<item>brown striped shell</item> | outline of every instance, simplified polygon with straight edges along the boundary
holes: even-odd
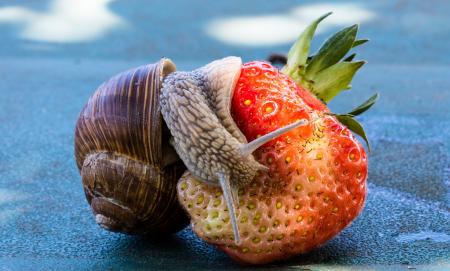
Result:
[[[85,194],[95,216],[96,222],[108,230],[132,234],[157,234],[175,232],[186,226],[189,221],[177,201],[176,183],[186,168],[169,143],[170,134],[162,119],[160,108],[160,90],[163,78],[175,70],[175,66],[169,59],[163,59],[157,63],[143,66],[122,73],[112,78],[101,85],[83,108],[76,125],[75,136],[75,157],[81,175]]]

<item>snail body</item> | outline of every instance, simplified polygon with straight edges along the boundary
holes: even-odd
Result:
[[[240,146],[246,143],[245,137],[241,137],[239,130],[234,126],[234,122],[230,121],[227,116],[218,114],[220,99],[227,99],[228,95],[215,99],[211,93],[229,93],[234,87],[233,80],[237,80],[241,65],[240,58],[230,58],[213,62],[205,67],[191,72],[176,72],[166,77],[164,81],[161,96],[161,106],[163,116],[174,139],[174,147],[193,175],[210,184],[218,184],[219,180],[218,174],[226,174],[234,182],[241,181],[243,186],[252,179],[257,170],[264,170],[266,167],[257,162],[252,155],[246,155],[240,151]],[[215,81],[228,82],[224,84],[215,84]],[[219,69],[220,74],[210,74]],[[224,111],[230,110],[224,107]]]
[[[196,178],[211,185],[221,186],[227,205],[236,243],[240,243],[240,238],[236,218],[236,214],[238,203],[237,189],[250,183],[259,170],[268,170],[265,166],[256,161],[252,154],[257,148],[280,135],[290,130],[306,123],[306,121],[301,120],[277,130],[248,143],[238,128],[231,116],[230,111],[231,100],[236,82],[239,77],[242,63],[239,57],[228,57],[213,62],[199,69],[189,72],[175,72],[167,76],[164,81],[161,94],[161,110],[164,119],[173,137],[173,145],[188,169]]]
[[[168,141],[170,134],[162,119],[159,100],[162,81],[165,76],[175,70],[175,66],[169,59],[163,59],[157,63],[143,66],[121,73],[101,85],[82,110],[76,125],[75,134],[75,157],[82,179],[85,194],[99,225],[109,230],[132,234],[155,234],[178,231],[188,224],[188,219],[179,205],[176,196],[176,183],[186,168]]]

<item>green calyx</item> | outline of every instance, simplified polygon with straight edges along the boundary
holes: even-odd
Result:
[[[358,25],[353,25],[343,29],[332,36],[323,44],[316,54],[309,56],[311,42],[317,27],[319,23],[331,14],[330,12],[317,19],[308,26],[299,37],[290,50],[287,57],[287,63],[281,71],[288,75],[300,85],[305,87],[318,98],[326,104],[330,101],[343,90],[347,90],[351,88],[351,82],[356,72],[367,62],[363,61],[354,61],[355,53],[349,54],[350,50],[355,47],[366,43],[368,39],[356,39],[358,29]],[[340,122],[352,131],[360,136],[365,140],[370,152],[370,145],[361,124],[353,118],[362,113],[371,107],[379,97],[377,93],[368,100],[350,112],[345,114],[329,114],[335,116]]]
[[[339,121],[353,132],[357,134],[363,138],[367,145],[369,152],[371,151],[370,144],[364,130],[362,126],[354,117],[359,115],[363,113],[373,106],[376,101],[377,101],[379,96],[378,93],[376,93],[363,103],[351,111],[347,113],[343,114],[328,113],[328,114],[336,117]]]
[[[282,71],[314,94],[325,103],[327,103],[343,90],[350,89],[350,83],[357,70],[367,62],[363,61],[352,61],[357,54],[351,54],[347,57],[345,57],[351,49],[368,41],[367,39],[356,40],[358,28],[357,24],[343,29],[332,36],[327,40],[315,55],[308,57],[310,49],[310,45],[316,29],[319,23],[332,13],[327,13],[316,20],[304,30],[290,50],[288,54],[287,64]]]

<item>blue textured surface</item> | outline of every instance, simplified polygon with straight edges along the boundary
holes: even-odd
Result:
[[[287,51],[289,45],[256,48],[228,45],[213,39],[202,32],[202,28],[210,19],[239,15],[260,15],[283,12],[292,5],[292,1],[266,1],[257,6],[237,1],[224,1],[214,6],[207,6],[205,1],[172,1],[170,8],[163,0],[145,4],[139,1],[112,2],[110,8],[128,22],[128,29],[118,29],[95,41],[70,44],[27,41],[17,35],[21,25],[0,22],[0,155],[0,270],[97,269],[182,269],[193,270],[210,268],[233,269],[239,267],[224,254],[197,239],[188,228],[164,240],[151,240],[107,232],[97,226],[86,203],[73,157],[73,130],[78,113],[95,88],[104,80],[122,70],[166,56],[172,57],[180,69],[190,69],[226,55],[238,55],[247,60],[264,58],[268,53]],[[378,1],[371,4],[359,4],[377,15],[375,19],[362,25],[361,36],[371,38],[372,42],[358,50],[369,62],[353,83],[354,90],[332,101],[331,108],[338,112],[351,108],[375,91],[381,92],[381,101],[362,120],[373,145],[369,173],[369,193],[365,209],[354,223],[326,245],[307,254],[267,267],[276,270],[298,268],[333,270],[356,265],[355,270],[364,269],[405,270],[410,266],[425,270],[450,270],[450,53],[450,21],[448,14],[450,2]],[[46,10],[47,2],[17,1],[14,5],[42,11]],[[1,2],[0,9],[12,5]]]

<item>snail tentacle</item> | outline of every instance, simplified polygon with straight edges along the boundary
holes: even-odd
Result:
[[[237,196],[236,189],[231,186],[230,179],[230,175],[223,173],[219,173],[217,174],[219,181],[220,185],[223,192],[223,194],[228,210],[233,231],[235,243],[238,245],[240,244],[240,237],[238,225],[237,220],[236,210],[237,210],[236,206],[238,206],[238,200]]]
[[[303,119],[278,129],[258,138],[246,144],[242,144],[240,147],[240,152],[241,150],[242,155],[249,155],[251,154],[257,149],[266,143],[292,130],[300,126],[309,124],[309,121]]]

